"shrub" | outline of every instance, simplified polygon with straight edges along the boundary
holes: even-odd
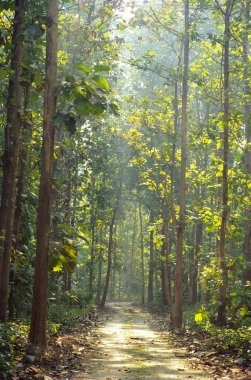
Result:
[[[3,324],[0,324],[0,371],[4,372],[9,370],[14,367],[16,357],[26,346],[27,342],[28,330],[28,325],[21,323],[7,323]]]

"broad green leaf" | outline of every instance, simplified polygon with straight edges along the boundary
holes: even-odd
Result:
[[[87,65],[83,64],[79,64],[74,66],[75,68],[88,74],[89,72],[90,74],[91,70]]]
[[[94,71],[97,72],[106,72],[110,71],[110,67],[109,66],[104,64],[99,64],[101,65],[95,65],[94,67]]]

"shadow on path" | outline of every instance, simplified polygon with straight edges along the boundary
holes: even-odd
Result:
[[[149,379],[153,380],[166,379],[172,380],[181,379],[179,380],[192,379],[196,380],[203,379],[212,379],[209,375],[204,372],[196,371],[190,367],[185,357],[179,357],[179,353],[172,345],[171,340],[166,337],[161,336],[150,327],[146,320],[147,316],[144,312],[128,303],[109,303],[108,305],[111,311],[108,321],[101,327],[98,330],[101,336],[101,346],[97,346],[97,351],[88,361],[88,370],[72,377],[72,380],[82,380],[86,379],[91,380],[99,379],[108,380],[126,380]]]

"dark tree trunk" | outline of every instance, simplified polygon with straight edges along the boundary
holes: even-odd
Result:
[[[163,277],[164,275],[163,282],[165,299],[165,303],[168,307],[170,314],[171,322],[173,319],[173,312],[171,298],[171,281],[170,274],[169,255],[170,240],[168,222],[167,201],[165,195],[162,201],[162,207],[163,229],[163,260],[164,258],[163,265]]]
[[[222,185],[222,208],[221,221],[220,234],[218,244],[218,249],[219,267],[221,271],[222,279],[218,291],[219,304],[218,308],[217,323],[220,325],[226,325],[226,307],[227,285],[227,277],[226,258],[225,247],[228,212],[228,182],[229,148],[229,52],[230,30],[230,18],[231,0],[227,0],[224,16],[225,20],[224,41],[224,85],[223,89],[224,93],[224,137],[223,160]]]
[[[112,264],[112,258],[113,240],[113,236],[114,226],[116,214],[116,207],[113,211],[113,213],[109,228],[109,236],[108,249],[107,268],[106,279],[104,287],[104,289],[100,305],[102,308],[103,306],[104,308],[107,297],[109,287],[111,270]]]
[[[151,228],[150,232],[149,241],[150,248],[149,265],[148,285],[148,303],[152,303],[153,301],[153,283],[154,265],[154,246],[153,235],[153,231]],[[152,225],[154,221],[154,215],[152,210],[150,213],[150,225]]]
[[[140,203],[139,204],[139,212],[140,230],[140,243],[141,261],[141,302],[143,306],[145,303],[145,274],[144,255],[144,239],[143,230],[142,211],[142,207]]]
[[[98,262],[98,273],[97,290],[97,302],[99,305],[101,296],[102,280],[102,273],[103,255],[103,247],[102,249],[103,243],[103,230],[101,226],[100,231],[100,244]]]
[[[110,278],[112,264],[112,260],[113,240],[113,236],[114,226],[118,209],[120,201],[122,189],[122,182],[124,170],[124,168],[121,168],[120,178],[119,187],[117,192],[115,208],[114,206],[113,210],[112,215],[109,227],[109,233],[108,252],[108,256],[107,269],[106,278],[105,282],[104,289],[100,305],[102,307],[104,307],[106,301],[109,288]]]
[[[55,113],[56,103],[57,69],[57,50],[58,28],[58,0],[50,0],[48,3],[48,18],[51,22],[47,30],[46,53],[46,63],[44,115],[43,130],[43,135],[39,197],[37,224],[37,238],[35,268],[31,322],[29,338],[33,351],[37,354],[44,353],[47,349],[46,321],[47,315],[48,281],[48,256],[50,235],[51,215],[52,191],[53,161],[55,129],[51,122]]]
[[[13,238],[13,229],[16,194],[16,176],[19,146],[21,123],[21,119],[19,111],[21,103],[20,78],[21,72],[21,66],[23,54],[23,42],[22,35],[24,28],[25,0],[16,0],[15,7],[14,26],[12,40],[13,47],[10,67],[13,73],[9,81],[7,104],[7,120],[5,130],[5,142],[4,153],[2,157],[3,173],[1,198],[0,219],[0,231],[2,236],[0,248],[0,321],[6,321],[8,317],[9,278],[10,272],[11,254]]]
[[[243,52],[244,74],[244,93],[246,97],[246,100],[244,108],[244,117],[246,136],[245,163],[245,172],[247,181],[251,181],[251,104],[248,100],[251,96],[251,92],[250,79],[251,73],[249,57],[248,57],[250,45],[249,40],[249,29],[251,1],[250,0],[246,0],[245,9],[245,20],[246,26],[243,37]],[[244,235],[244,241],[243,248],[245,260],[245,267],[243,276],[244,284],[251,281],[251,209],[247,205],[245,212]],[[247,198],[251,189],[246,188],[246,192]]]
[[[95,194],[95,179],[94,174],[92,174],[91,187],[92,185],[91,194],[91,198],[92,196],[91,203],[91,248],[90,253],[89,272],[89,294],[92,298],[93,288],[94,266],[95,243],[95,202],[94,198]]]
[[[133,226],[132,241],[131,252],[130,263],[129,282],[129,288],[130,292],[129,296],[132,301],[134,294],[134,268],[135,262],[134,264],[135,258],[135,248],[136,232],[136,227],[137,217],[135,212],[134,217]]]
[[[17,183],[16,206],[14,214],[13,233],[13,248],[12,257],[11,261],[12,263],[9,282],[10,286],[9,303],[9,318],[13,320],[14,314],[14,292],[15,270],[15,261],[14,256],[16,257],[19,248],[20,242],[20,232],[22,213],[22,199],[24,191],[26,175],[27,171],[27,149],[28,149],[26,140],[22,146],[21,152],[19,153],[18,172]],[[30,98],[30,86],[25,88],[24,99],[24,115],[28,116],[27,115],[27,111],[29,106]],[[25,120],[22,124],[22,128],[25,132],[30,127]],[[31,127],[29,133],[29,139],[33,133]]]
[[[183,238],[185,227],[185,217],[186,195],[186,175],[187,153],[187,110],[188,88],[189,51],[189,0],[185,0],[185,21],[184,44],[184,67],[182,89],[182,109],[181,132],[181,159],[180,182],[179,207],[179,219],[177,223],[177,233],[176,256],[175,285],[175,302],[174,325],[175,328],[182,328],[182,289],[183,267]]]

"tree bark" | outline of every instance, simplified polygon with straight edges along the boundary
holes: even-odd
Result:
[[[137,225],[136,224],[137,220],[137,216],[135,212],[134,217],[133,225],[132,240],[131,253],[130,262],[129,281],[130,286],[129,284],[130,295],[129,293],[130,300],[132,300],[134,295],[134,280],[135,273],[134,268],[135,262],[134,264],[135,258],[135,243],[137,231],[136,230]]]
[[[12,40],[13,45],[11,63],[10,67],[13,73],[9,81],[7,104],[7,120],[5,128],[5,142],[4,153],[2,157],[3,172],[1,200],[0,217],[0,231],[2,236],[0,246],[0,321],[6,321],[8,317],[9,278],[10,272],[11,255],[12,245],[14,216],[16,195],[16,176],[21,124],[21,119],[19,111],[21,100],[20,82],[21,66],[24,48],[22,35],[24,28],[25,0],[16,0],[15,7],[14,26]]]
[[[68,158],[66,158],[66,167],[67,179],[66,190],[64,206],[65,214],[64,222],[67,226],[71,226],[73,227],[75,225],[71,225],[71,208],[72,188],[71,167],[70,162]],[[64,284],[63,289],[65,291],[70,291],[71,289],[72,284],[71,277],[71,271],[70,269],[66,267],[63,272],[63,280]]]
[[[91,186],[92,186],[91,193],[91,198],[92,196],[91,203],[91,248],[90,253],[89,272],[89,293],[90,297],[92,297],[93,289],[93,284],[94,268],[94,264],[95,244],[95,206],[94,202],[95,188],[95,180],[94,173],[92,173]]]
[[[116,203],[113,209],[112,215],[109,227],[109,232],[108,253],[108,259],[107,268],[106,279],[103,293],[100,305],[102,307],[104,307],[106,301],[109,288],[110,278],[112,263],[112,258],[113,242],[113,238],[114,224],[115,222],[118,209],[122,190],[122,181],[124,170],[124,168],[121,168],[120,179],[119,187],[117,192]]]
[[[179,208],[179,218],[177,222],[177,233],[176,256],[175,283],[175,301],[174,324],[175,328],[182,328],[182,288],[183,266],[183,238],[185,227],[185,217],[186,195],[186,175],[187,153],[187,111],[188,89],[188,80],[189,58],[189,0],[185,0],[185,21],[184,44],[184,67],[182,85],[182,108],[181,131],[181,158],[180,181]]]
[[[112,264],[112,258],[113,240],[113,236],[114,226],[116,214],[116,207],[113,211],[113,213],[111,221],[109,227],[109,233],[108,252],[108,257],[107,266],[106,279],[104,287],[104,289],[101,301],[100,306],[104,308],[108,292],[109,287],[111,270]]]
[[[140,202],[139,205],[139,212],[140,230],[140,243],[141,261],[141,302],[143,306],[145,303],[145,274],[144,255],[144,239],[143,230],[142,211],[142,207]]]
[[[173,311],[171,299],[171,284],[169,258],[169,248],[170,244],[169,240],[170,240],[168,223],[167,202],[167,200],[165,194],[162,200],[162,207],[163,229],[163,233],[164,237],[163,242],[163,254],[164,258],[163,265],[163,277],[164,275],[163,282],[165,302],[165,303],[168,307],[170,314],[171,321],[173,321]]]
[[[148,302],[150,305],[153,301],[153,283],[154,265],[154,253],[153,230],[150,230],[149,242],[150,248],[149,266],[148,285]],[[154,221],[154,215],[152,209],[150,212],[150,225],[152,225]]]
[[[16,205],[14,214],[13,231],[13,251],[11,257],[12,267],[10,273],[9,283],[10,287],[9,302],[9,318],[13,320],[14,314],[14,299],[15,265],[15,260],[14,258],[17,254],[17,250],[19,249],[20,241],[20,231],[22,215],[22,199],[24,191],[25,186],[25,182],[27,170],[27,149],[28,149],[26,140],[22,146],[21,152],[19,153],[18,172],[17,182]],[[27,110],[29,106],[30,98],[30,85],[24,89],[24,114],[28,115],[27,114]],[[25,120],[22,124],[22,129],[26,131],[29,127]],[[33,133],[31,127],[29,133],[29,139]]]
[[[97,290],[97,302],[99,305],[101,296],[102,280],[102,272],[103,254],[103,247],[102,249],[103,241],[103,230],[101,226],[100,231],[100,245],[98,261],[98,273]]]
[[[53,165],[54,141],[55,129],[51,122],[55,113],[56,103],[57,69],[57,50],[58,28],[58,0],[50,0],[48,3],[48,12],[47,16],[50,23],[47,30],[46,53],[45,93],[43,131],[43,135],[40,182],[38,211],[37,222],[37,238],[35,268],[31,321],[29,338],[33,351],[37,354],[41,354],[47,351],[46,319],[47,315],[48,281],[48,257],[50,233],[51,217],[52,189]]]
[[[246,26],[243,37],[243,55],[244,73],[243,77],[244,81],[244,92],[245,96],[244,115],[244,119],[246,135],[245,162],[245,172],[247,183],[251,180],[251,105],[249,100],[251,96],[251,92],[250,79],[251,71],[249,57],[248,58],[250,44],[249,41],[249,27],[251,0],[246,0],[245,5],[245,20]],[[244,231],[244,238],[243,247],[245,262],[245,267],[243,275],[244,285],[251,281],[251,210],[249,206],[246,206],[245,214]],[[246,186],[246,194],[247,198],[250,198],[250,190]]]
[[[224,137],[223,160],[222,183],[222,208],[221,219],[220,234],[218,244],[218,251],[219,267],[221,271],[221,280],[218,291],[219,306],[218,307],[217,323],[220,325],[226,325],[226,306],[227,284],[227,275],[225,247],[228,212],[228,172],[229,150],[229,52],[230,30],[230,18],[231,0],[227,0],[224,15],[225,30],[224,31],[224,85],[223,89],[224,93]]]

